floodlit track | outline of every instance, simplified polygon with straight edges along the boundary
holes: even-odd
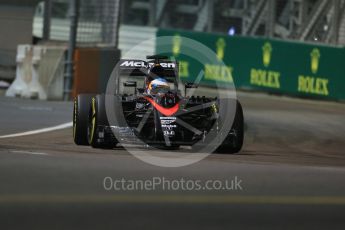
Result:
[[[24,136],[0,138],[0,220],[5,229],[120,229],[130,226],[134,229],[150,226],[150,229],[199,229],[239,227],[243,229],[343,229],[345,222],[345,185],[343,181],[345,177],[345,105],[331,102],[319,102],[255,94],[240,93],[239,97],[243,105],[246,127],[244,148],[240,154],[232,155],[213,154],[200,162],[189,166],[178,168],[161,168],[144,163],[134,157],[122,148],[111,150],[98,150],[74,145],[70,128]],[[71,121],[72,103],[46,102],[0,98],[2,108],[1,123],[1,136],[56,126]],[[106,176],[115,179],[150,180],[155,177],[164,178],[168,180],[227,180],[237,177],[241,182],[241,189],[233,190],[166,190],[160,187],[156,189],[144,191],[106,190],[103,183]]]

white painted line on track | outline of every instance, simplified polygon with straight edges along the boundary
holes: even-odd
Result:
[[[9,138],[19,137],[24,136],[37,134],[49,132],[63,129],[72,127],[73,126],[73,122],[70,122],[62,124],[56,126],[39,129],[35,130],[18,133],[7,135],[0,136],[0,139]]]
[[[49,155],[49,154],[41,152],[26,151],[20,150],[12,150],[9,152],[23,154],[39,155]]]

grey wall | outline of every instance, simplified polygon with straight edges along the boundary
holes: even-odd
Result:
[[[0,5],[0,34],[1,32],[0,41],[0,65],[15,65],[15,61],[16,49],[18,44],[27,44],[32,42],[32,24],[34,9],[35,7],[21,6]]]

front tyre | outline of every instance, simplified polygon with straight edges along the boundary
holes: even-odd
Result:
[[[108,120],[106,115],[105,104],[105,95],[97,95],[92,97],[89,108],[88,125],[88,143],[94,148],[101,148],[110,149],[116,147],[117,141],[113,136],[109,126]]]
[[[89,145],[87,132],[88,134],[88,126],[89,108],[91,100],[93,96],[94,95],[88,94],[79,94],[78,96],[74,98],[73,120],[73,139],[76,145]]]

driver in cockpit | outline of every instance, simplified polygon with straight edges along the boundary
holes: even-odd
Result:
[[[169,91],[170,89],[170,87],[167,80],[165,79],[164,74],[164,68],[159,64],[155,64],[149,69],[148,74],[148,75],[146,78],[146,93],[151,95],[155,95],[158,93],[164,93]]]

